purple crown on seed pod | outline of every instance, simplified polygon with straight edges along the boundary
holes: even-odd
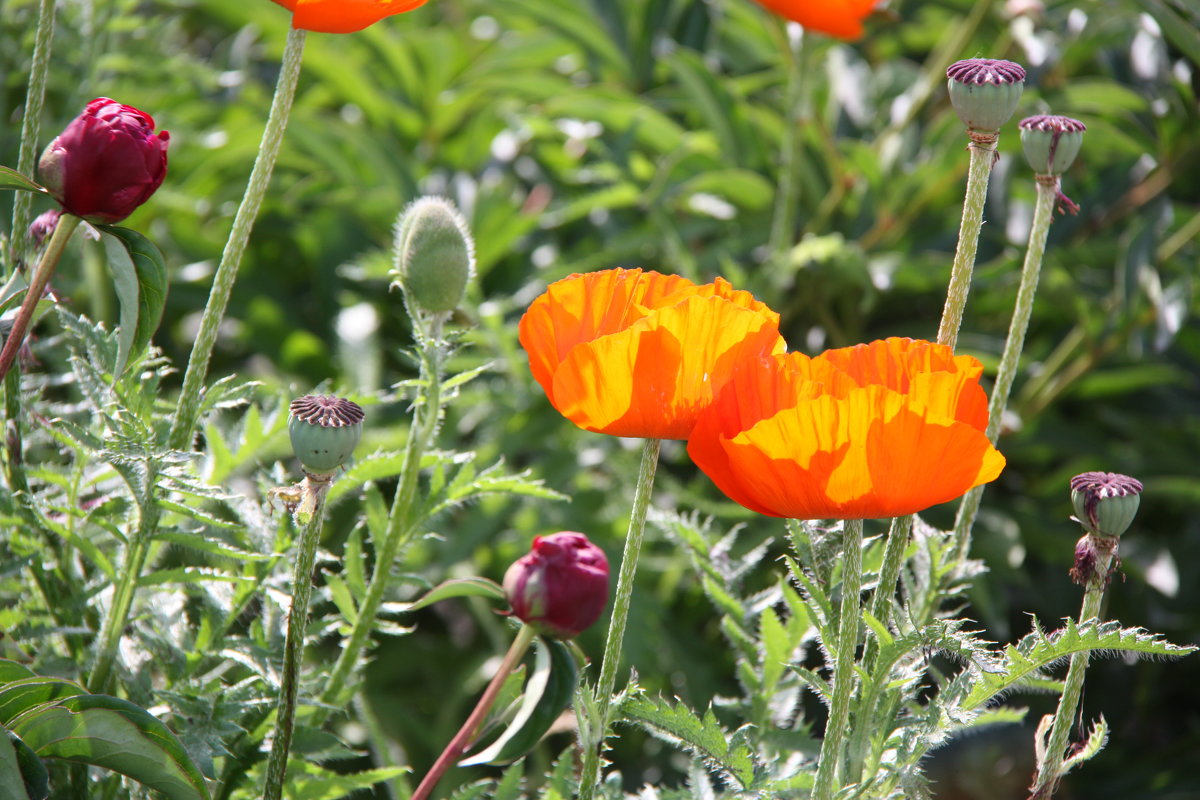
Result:
[[[530,552],[511,565],[504,576],[503,586],[515,617],[534,627],[539,633],[557,638],[573,638],[590,626],[600,617],[608,598],[609,572],[607,558],[602,550],[590,542],[584,534],[575,532],[560,532],[535,538]]]
[[[1020,99],[1026,75],[1024,68],[1018,64],[1003,60],[978,58],[957,61],[947,69],[948,87],[951,101],[959,117],[970,130],[982,133],[994,133],[1012,116]]]

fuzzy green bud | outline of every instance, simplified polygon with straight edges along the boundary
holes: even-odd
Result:
[[[1035,115],[1019,121],[1021,143],[1028,162],[1036,174],[1056,176],[1066,171],[1074,161],[1080,150],[1086,126],[1080,121],[1066,117],[1053,115]]]
[[[1026,75],[1023,67],[1013,62],[1002,60],[976,58],[956,62],[947,69],[948,87],[951,102],[957,114],[970,130],[982,133],[995,133],[1010,118],[1016,109],[1022,92]]]
[[[465,221],[454,205],[447,199],[435,197],[422,197],[411,204],[401,213],[396,226],[394,276],[411,301],[419,308],[432,313],[446,313],[452,311],[462,302],[468,282],[474,275],[474,244]]]
[[[333,396],[307,395],[291,402],[288,426],[289,434],[294,451],[306,473],[317,475],[332,475],[351,456],[361,437],[364,413],[362,408],[350,400]]]
[[[1121,536],[1130,526],[1140,505],[1140,497],[1143,487],[1140,482],[1130,477],[1114,473],[1088,472],[1076,476],[1070,481],[1072,503],[1075,511],[1075,519],[1093,536],[1114,538]]]

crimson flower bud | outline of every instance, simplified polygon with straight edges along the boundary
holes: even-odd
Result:
[[[127,217],[157,190],[166,175],[169,134],[166,130],[154,135],[154,120],[148,113],[106,98],[98,98],[91,101],[80,115],[46,148],[39,162],[39,172],[43,182],[65,211],[97,224],[115,223]]]
[[[584,534],[575,532],[560,532],[534,538],[531,551],[510,566],[504,577],[503,586],[515,617],[531,625],[541,634],[557,638],[573,638],[590,626],[600,617],[608,598],[609,572],[607,559],[603,551],[591,543]]]

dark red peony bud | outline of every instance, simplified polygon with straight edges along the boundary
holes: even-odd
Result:
[[[504,576],[503,585],[514,616],[531,625],[544,635],[560,638],[573,638],[590,626],[599,618],[607,603],[609,578],[608,562],[604,552],[589,541],[585,535],[575,532],[560,532],[534,538],[531,552],[511,565]]]
[[[164,131],[154,134],[154,120],[149,114],[106,98],[97,98],[46,148],[39,162],[39,172],[43,182],[66,211],[94,223],[115,223],[127,217],[153,194],[162,183],[167,169],[168,132]]]

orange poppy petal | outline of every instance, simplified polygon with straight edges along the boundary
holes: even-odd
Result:
[[[554,373],[549,399],[558,411],[586,430],[621,436],[687,439],[698,415],[729,380],[737,363],[784,351],[785,343],[779,335],[775,316],[762,313],[713,297],[693,297],[657,310],[621,331],[575,346]]]
[[[575,274],[552,284],[530,306],[519,322],[519,341],[529,355],[531,370],[535,379],[550,396],[555,371],[574,347],[626,328],[654,308],[696,293],[699,287],[684,278],[634,269],[612,269],[583,274]]]
[[[843,39],[855,40],[863,35],[863,19],[871,13],[878,0],[757,0],[761,5],[778,15],[799,23],[807,29],[821,31]]]
[[[427,0],[274,0],[293,12],[293,27],[315,32],[336,33],[347,33],[359,31],[387,17],[412,10],[424,4]]]

